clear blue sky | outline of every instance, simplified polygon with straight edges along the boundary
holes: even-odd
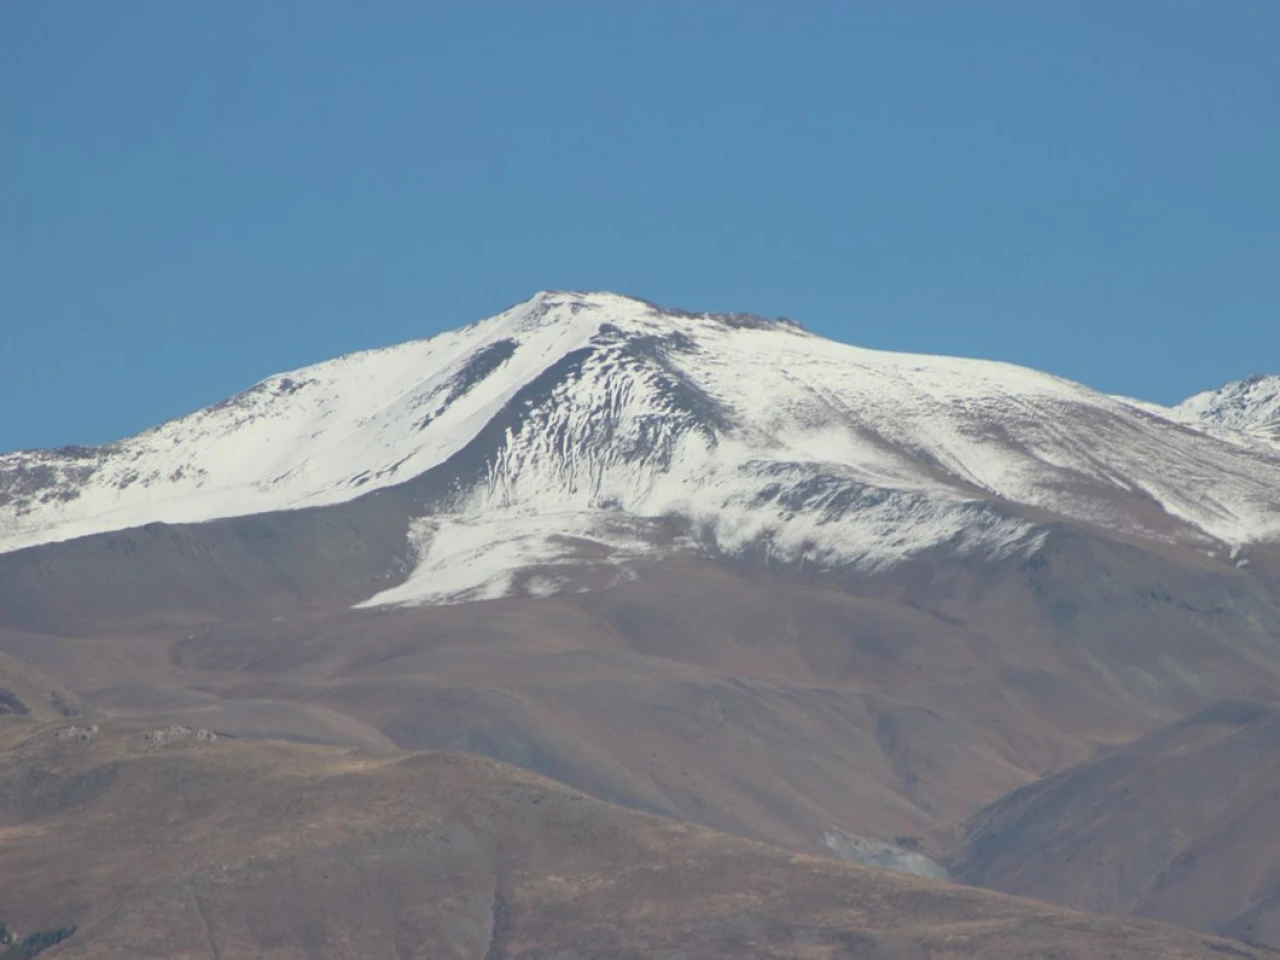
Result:
[[[1069,376],[1099,388],[1165,402],[1252,372],[1280,372],[1280,2],[715,2],[343,3],[11,0],[0,5],[0,449],[107,441],[218,400],[269,374],[353,350],[425,336],[492,313],[543,288],[612,289],[683,307],[792,315],[816,331],[866,346],[1006,359]]]

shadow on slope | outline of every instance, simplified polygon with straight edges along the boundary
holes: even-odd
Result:
[[[1280,706],[1248,701],[1223,701],[1092,761],[1019,790],[991,805],[971,820],[967,837],[952,860],[955,877],[965,882],[1100,912],[1153,917],[1254,942],[1280,946],[1280,749]]]

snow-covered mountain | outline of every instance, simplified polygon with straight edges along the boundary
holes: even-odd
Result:
[[[1173,408],[1176,413],[1189,421],[1220,426],[1240,431],[1253,438],[1280,445],[1280,375],[1258,375],[1194,395]]]
[[[1186,413],[1104,395],[1065,380],[1008,364],[865,350],[820,338],[787,321],[737,314],[693,314],[611,294],[549,292],[461,330],[387,349],[359,353],[271,378],[220,404],[105,447],[15,453],[0,457],[0,551],[157,522],[179,523],[338,503],[429,476],[431,495],[412,527],[420,567],[406,582],[369,602],[439,601],[499,595],[514,588],[537,593],[624,575],[630,561],[666,548],[763,555],[788,563],[876,568],[931,549],[995,554],[1034,549],[1048,520],[1066,519],[1137,536],[1201,544],[1207,551],[1280,536],[1280,452],[1199,428]]]

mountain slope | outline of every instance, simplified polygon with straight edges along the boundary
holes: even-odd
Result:
[[[739,315],[686,314],[607,294],[543,294],[493,319],[433,340],[362,354],[271,380],[230,402],[100,450],[11,454],[0,461],[0,650],[74,692],[110,722],[209,727],[237,738],[282,738],[379,751],[455,749],[514,763],[609,801],[809,853],[829,853],[829,837],[851,834],[937,856],[953,845],[960,823],[1003,794],[1229,697],[1280,701],[1279,453],[1239,431],[1003,364],[879,353],[831,343],[784,322]],[[21,734],[53,700],[32,681],[1,682],[32,714],[5,721]]]
[[[88,722],[93,718],[93,714],[80,699],[57,683],[35,671],[21,661],[0,652],[0,719],[0,747],[6,746],[9,735],[20,736],[32,725],[60,719],[81,718]]]
[[[272,736],[374,747],[464,750],[515,763],[605,799],[804,851],[820,852],[825,832],[837,830],[883,841],[918,835],[928,856],[962,821],[1009,790],[1091,757],[1099,746],[1127,741],[1227,696],[1280,700],[1280,583],[1266,572],[1280,569],[1280,554],[1255,547],[1247,567],[1215,562],[1191,550],[1160,550],[1083,531],[1055,529],[1034,557],[979,562],[926,556],[875,574],[817,575],[675,554],[637,564],[634,578],[598,590],[460,604],[350,609],[346,594],[316,596],[302,612],[283,604],[247,609],[239,589],[296,589],[310,554],[288,566],[275,537],[265,540],[282,566],[254,565],[257,581],[213,582],[192,610],[182,606],[200,571],[227,572],[204,562],[226,552],[224,523],[98,538],[0,556],[0,648],[63,683],[106,714],[142,723],[209,726],[240,736]],[[5,621],[19,604],[50,624],[43,630],[11,628]],[[7,593],[7,574],[29,568],[21,590]],[[177,585],[155,571],[180,571]],[[256,556],[235,553],[236,569]]]
[[[56,948],[58,958],[185,958],[263,956],[326,958],[387,956],[474,960],[505,958],[798,958],[857,960],[888,957],[1167,960],[1229,956],[1258,960],[1274,954],[1148,922],[1099,918],[986,892],[783,851],[614,807],[512,768],[475,757],[424,753],[372,758],[349,750],[199,736],[190,729],[46,728],[0,757],[0,919],[20,933],[76,926],[75,933]]]
[[[1092,761],[1015,792],[976,816],[954,865],[959,878],[978,885],[1106,913],[1123,913],[1168,920],[1204,930],[1280,947],[1280,875],[1276,867],[1280,837],[1280,709],[1269,703],[1227,700]]]
[[[1205,551],[1280,536],[1280,455],[1232,444],[1143,407],[1008,364],[868,351],[824,340],[789,323],[741,315],[689,314],[610,294],[543,293],[487,321],[425,341],[349,356],[265,381],[230,401],[108,447],[10,454],[0,459],[0,546],[10,549],[145,524],[191,522],[351,501],[376,488],[420,487],[411,535],[418,574],[372,603],[460,600],[503,595],[525,570],[524,589],[536,593],[616,580],[636,558],[678,547],[728,556],[762,555],[787,563],[874,570],[934,547],[989,556],[1034,550],[1043,520],[1057,516],[1135,536],[1197,544]]]

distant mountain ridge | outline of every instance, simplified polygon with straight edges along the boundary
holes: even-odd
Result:
[[[1225,555],[1252,541],[1280,539],[1280,450],[1232,442],[1221,430],[1188,429],[1192,408],[1165,411],[1010,364],[865,350],[821,338],[792,323],[741,314],[690,313],[608,293],[544,292],[490,319],[423,341],[348,356],[270,378],[218,405],[104,447],[14,453],[0,457],[0,551],[155,523],[187,523],[349,502],[375,490],[431,479],[409,531],[419,565],[415,574],[369,603],[438,602],[501,596],[518,588],[536,595],[616,580],[633,560],[673,548],[727,556],[760,555],[782,564],[878,569],[929,550],[996,557],[1035,550],[1044,524],[1061,518],[1139,537],[1190,543]],[[1233,402],[1203,403],[1203,419],[1236,430],[1242,404],[1266,419],[1252,386]]]
[[[1256,375],[1193,396],[1173,408],[1175,412],[1198,422],[1226,427],[1268,440],[1280,443],[1280,375]]]

